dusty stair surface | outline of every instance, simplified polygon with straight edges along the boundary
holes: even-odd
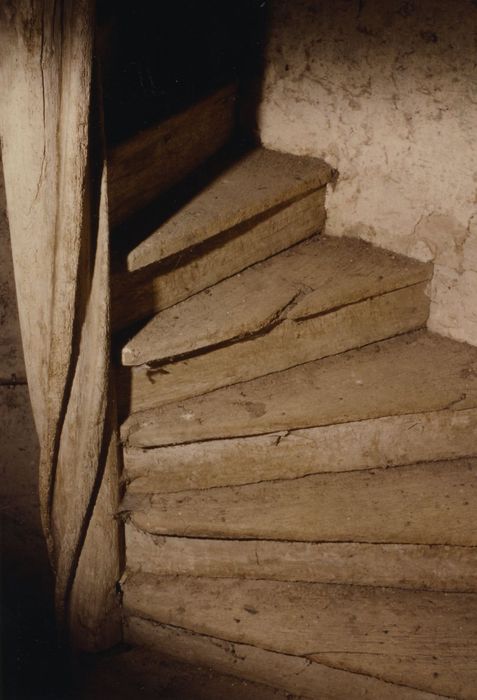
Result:
[[[125,520],[126,572],[122,583],[126,641],[160,655],[263,686],[236,697],[285,693],[304,698],[427,700],[434,698],[477,699],[477,447],[477,349],[430,333],[425,328],[430,305],[425,291],[433,268],[355,240],[318,235],[324,220],[324,186],[332,172],[321,162],[257,149],[224,170],[129,253],[117,285],[118,327],[150,317],[126,335],[118,383],[124,422],[122,426],[125,493],[121,509]]]

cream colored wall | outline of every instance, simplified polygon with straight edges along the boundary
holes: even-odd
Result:
[[[338,180],[329,192],[327,234],[357,236],[392,250],[435,263],[435,276],[430,291],[432,299],[430,329],[477,345],[477,2],[470,0],[388,0],[271,0],[263,95],[258,116],[261,139],[266,146],[280,150],[323,157],[340,172]]]

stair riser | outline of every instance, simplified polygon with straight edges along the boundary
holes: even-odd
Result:
[[[297,200],[276,208],[217,236],[203,245],[186,252],[171,264],[168,271],[151,269],[134,273],[117,274],[113,278],[113,329],[118,330],[150,316],[183,300],[194,294],[215,284],[226,278],[303,240],[322,229],[325,218],[325,187]]]
[[[180,575],[200,577],[261,579],[375,586],[457,592],[477,592],[477,548],[469,548],[442,546],[345,543],[312,543],[257,540],[223,540],[154,536],[137,529],[130,523],[125,524],[127,566],[129,571],[149,573],[158,576]]]
[[[218,388],[249,380],[327,356],[332,355],[423,327],[429,315],[429,300],[425,292],[427,283],[420,283],[411,287],[396,291],[344,307],[339,310],[298,322],[287,320],[263,334],[186,360],[165,365],[157,372],[144,368],[122,369],[123,380],[120,385],[120,403],[123,415],[136,412],[207,393]]]
[[[210,441],[152,449],[126,448],[124,454],[125,478],[128,482],[128,494],[160,493],[243,484],[276,479],[289,479],[322,472],[341,472],[459,458],[477,454],[477,408],[459,411],[444,411],[388,417],[252,437]]]
[[[313,475],[294,480],[287,480],[164,495],[126,496],[123,508],[129,511],[132,522],[142,530],[160,535],[239,539],[287,540],[313,542],[348,542],[477,546],[475,515],[477,511],[477,458],[450,461],[435,462],[377,470]]]

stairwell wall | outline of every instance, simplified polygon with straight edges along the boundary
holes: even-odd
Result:
[[[271,0],[261,103],[258,110],[258,125],[263,145],[274,149],[322,157],[339,172],[336,182],[329,188],[327,234],[359,237],[378,245],[425,261],[434,260],[435,274],[429,289],[432,301],[429,327],[439,333],[477,345],[477,0],[388,0]]]

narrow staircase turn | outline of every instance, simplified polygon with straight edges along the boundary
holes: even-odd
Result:
[[[122,584],[126,641],[151,652],[310,699],[430,700],[434,698],[477,699],[477,348],[433,334],[426,329],[432,266],[386,251],[357,239],[323,236],[326,186],[334,175],[323,161],[255,148],[234,159],[224,159],[206,179],[199,171],[172,196],[173,206],[138,233],[123,226],[114,269],[114,321],[121,347],[117,378],[124,462],[124,495],[121,510],[125,523],[126,569]]]

